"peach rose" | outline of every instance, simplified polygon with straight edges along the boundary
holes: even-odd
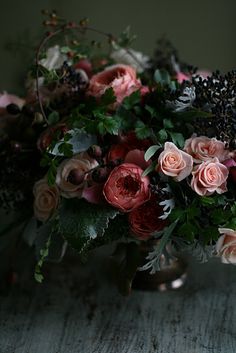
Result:
[[[77,155],[73,156],[73,158],[64,160],[59,166],[57,172],[56,179],[56,183],[60,190],[63,197],[68,198],[78,197],[82,197],[82,193],[84,188],[87,184],[89,176],[89,171],[93,169],[98,165],[97,161],[91,158],[85,153],[80,153]],[[75,173],[81,176],[81,181],[74,183],[70,179],[71,172]]]
[[[221,141],[220,141],[215,138],[209,138],[205,136],[201,136],[197,137],[198,136],[194,135],[189,139],[187,139],[185,143],[184,150],[193,157],[195,163],[201,163],[202,161],[206,161],[216,157],[220,160],[218,161],[223,161],[228,158],[229,158],[229,153],[230,152],[225,149],[225,144]]]
[[[113,88],[116,97],[117,103],[114,105],[120,104],[126,96],[128,96],[139,89],[141,89],[142,85],[140,81],[136,76],[136,72],[131,66],[123,65],[114,65],[108,67],[103,71],[95,75],[91,78],[87,94],[99,98],[100,98],[108,88]]]
[[[226,183],[229,173],[227,167],[221,163],[219,161],[217,158],[212,159],[212,160],[204,162],[196,167],[192,173],[193,177],[191,181],[191,186],[194,191],[198,194],[202,196],[207,196],[212,194],[215,192],[221,194],[227,191],[227,187]]]
[[[49,186],[46,179],[41,179],[35,183],[33,190],[34,198],[35,196],[34,203],[34,211],[35,217],[39,220],[43,222],[47,221],[53,214],[56,209],[57,209],[59,202],[59,191],[57,187],[58,186]]]
[[[222,257],[221,258],[222,262],[228,264],[228,263],[232,264],[236,264],[236,230],[229,229],[225,228],[219,228],[219,233],[223,235],[217,240],[216,247],[217,254]]]
[[[143,170],[138,166],[134,164],[130,163],[125,163],[113,169],[106,182],[104,186],[103,192],[106,199],[108,203],[124,212],[128,212],[138,207],[144,203],[150,198],[149,182],[149,177],[142,177]]]
[[[164,146],[164,150],[160,155],[158,159],[158,163],[157,170],[162,172],[166,175],[173,177],[176,181],[180,181],[186,178],[192,172],[193,166],[193,159],[190,155],[183,151],[178,149],[172,142],[166,142]]]

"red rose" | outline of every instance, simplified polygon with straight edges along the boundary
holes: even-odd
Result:
[[[147,240],[151,237],[152,233],[162,230],[166,226],[166,221],[159,218],[163,213],[163,208],[159,205],[156,197],[152,196],[150,200],[134,210],[129,213],[129,221],[131,230],[134,235],[140,239]]]
[[[106,182],[104,186],[103,192],[106,199],[108,203],[117,208],[125,212],[129,212],[143,204],[144,202],[148,201],[150,197],[149,182],[149,177],[142,177],[143,170],[135,164],[125,163],[113,169]]]

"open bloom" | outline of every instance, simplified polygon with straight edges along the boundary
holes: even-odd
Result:
[[[131,231],[136,237],[143,240],[147,240],[151,237],[153,233],[162,230],[165,226],[167,221],[162,220],[161,217],[163,214],[163,208],[159,205],[156,197],[152,196],[150,200],[145,203],[137,208],[133,210],[129,213],[129,220]]]
[[[164,146],[164,150],[160,155],[158,159],[158,165],[157,170],[160,171],[166,175],[173,177],[176,181],[180,181],[186,178],[191,172],[193,168],[193,160],[192,156],[191,156],[185,152],[179,149],[171,142],[166,142]]]
[[[226,228],[219,228],[219,233],[223,235],[219,238],[216,245],[216,249],[217,253],[221,258],[222,262],[225,263],[236,264],[236,230],[234,230]]]
[[[140,80],[136,77],[136,72],[131,66],[123,65],[114,65],[108,67],[103,71],[95,75],[91,78],[87,94],[99,98],[100,98],[108,88],[112,88],[116,97],[117,103],[120,104],[126,96],[128,96],[142,87]]]
[[[201,163],[202,161],[206,161],[216,157],[220,160],[218,161],[224,161],[229,156],[229,152],[225,148],[225,144],[221,141],[220,141],[215,138],[209,138],[205,136],[200,136],[198,137],[194,134],[191,138],[187,139],[185,143],[184,150],[193,157],[195,163]]]
[[[47,221],[53,214],[56,209],[57,209],[59,202],[59,191],[56,185],[54,186],[49,186],[46,179],[42,179],[35,183],[33,191],[35,199],[34,200],[34,211],[35,217],[39,220],[43,222]]]
[[[150,198],[149,182],[149,177],[142,177],[143,170],[138,166],[134,164],[130,163],[125,163],[113,169],[106,182],[104,186],[103,192],[106,199],[111,205],[125,212],[129,212],[138,207],[144,203]]]
[[[221,163],[219,161],[216,157],[214,159],[204,162],[196,167],[192,173],[193,177],[191,181],[191,186],[194,191],[198,194],[202,196],[206,195],[207,196],[212,194],[215,192],[221,194],[227,191],[227,187],[226,183],[229,173],[227,167]]]
[[[66,198],[82,197],[82,193],[85,186],[87,186],[87,183],[90,171],[95,168],[98,164],[96,160],[92,159],[85,153],[80,153],[80,154],[73,156],[73,158],[65,160],[59,165],[57,172],[56,179],[56,183],[60,190],[62,195]],[[71,173],[75,173],[81,176],[81,182],[74,183],[70,178]]]

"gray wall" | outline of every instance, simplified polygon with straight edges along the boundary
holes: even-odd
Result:
[[[117,34],[123,29],[130,24],[133,32],[139,35],[134,47],[151,54],[157,38],[165,34],[171,39],[178,49],[182,58],[186,61],[202,68],[207,68],[212,70],[219,69],[226,71],[236,68],[236,47],[235,42],[236,23],[235,19],[236,11],[236,0],[200,0],[196,1],[186,0],[148,0],[144,1],[132,0],[102,0],[98,1],[86,0],[12,0],[1,7],[0,18],[0,28],[1,32],[0,43],[1,50],[0,63],[0,90],[5,89],[18,92],[23,91],[23,77],[29,58],[28,52],[22,48],[18,53],[8,52],[5,48],[5,43],[23,41],[28,47],[37,43],[37,37],[42,29],[40,26],[42,18],[39,11],[43,8],[56,8],[64,17],[74,20],[78,20],[86,16],[90,18],[90,24],[94,27]]]

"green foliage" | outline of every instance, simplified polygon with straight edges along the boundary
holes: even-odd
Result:
[[[169,134],[174,144],[181,148],[185,147],[184,146],[185,141],[184,137],[182,133],[180,133],[169,131]]]
[[[59,164],[57,159],[52,159],[50,162],[50,164],[47,174],[48,185],[51,186],[53,186],[55,183],[57,173],[57,169]]]
[[[79,252],[83,252],[93,241],[96,238],[103,237],[105,232],[108,227],[110,219],[115,218],[118,213],[118,211],[106,205],[102,206],[89,203],[84,200],[73,199],[67,200],[68,199],[63,199],[61,207],[59,211],[59,226],[60,232],[65,239],[71,246]]]
[[[138,139],[144,139],[150,137],[152,134],[152,132],[150,128],[140,120],[139,120],[136,122],[135,133]]]
[[[47,240],[44,248],[40,250],[40,257],[35,267],[35,271],[34,276],[36,281],[40,283],[42,282],[44,278],[42,272],[41,272],[43,264],[49,253],[49,249],[51,242],[52,233],[50,233]]]
[[[167,86],[172,90],[176,90],[177,86],[176,87],[176,82],[171,80],[171,78],[168,72],[164,69],[157,69],[154,74],[154,78],[155,82],[163,86]]]
[[[143,171],[142,176],[143,177],[144,177],[151,173],[152,172],[156,169],[157,163],[158,162],[154,161]]]
[[[145,161],[146,161],[150,160],[161,147],[160,145],[154,145],[150,147],[149,147],[147,151],[145,153],[144,157]]]
[[[125,109],[130,110],[134,108],[135,106],[136,105],[140,103],[141,99],[141,94],[139,90],[137,90],[130,95],[124,98],[122,104]]]
[[[136,35],[131,34],[130,26],[129,26],[121,33],[116,41],[117,42],[113,42],[113,45],[115,49],[119,49],[119,47],[123,47],[126,48],[130,46],[136,38]]]
[[[54,111],[50,113],[47,118],[49,125],[54,125],[58,123],[60,119],[60,116],[58,112],[56,111]]]

